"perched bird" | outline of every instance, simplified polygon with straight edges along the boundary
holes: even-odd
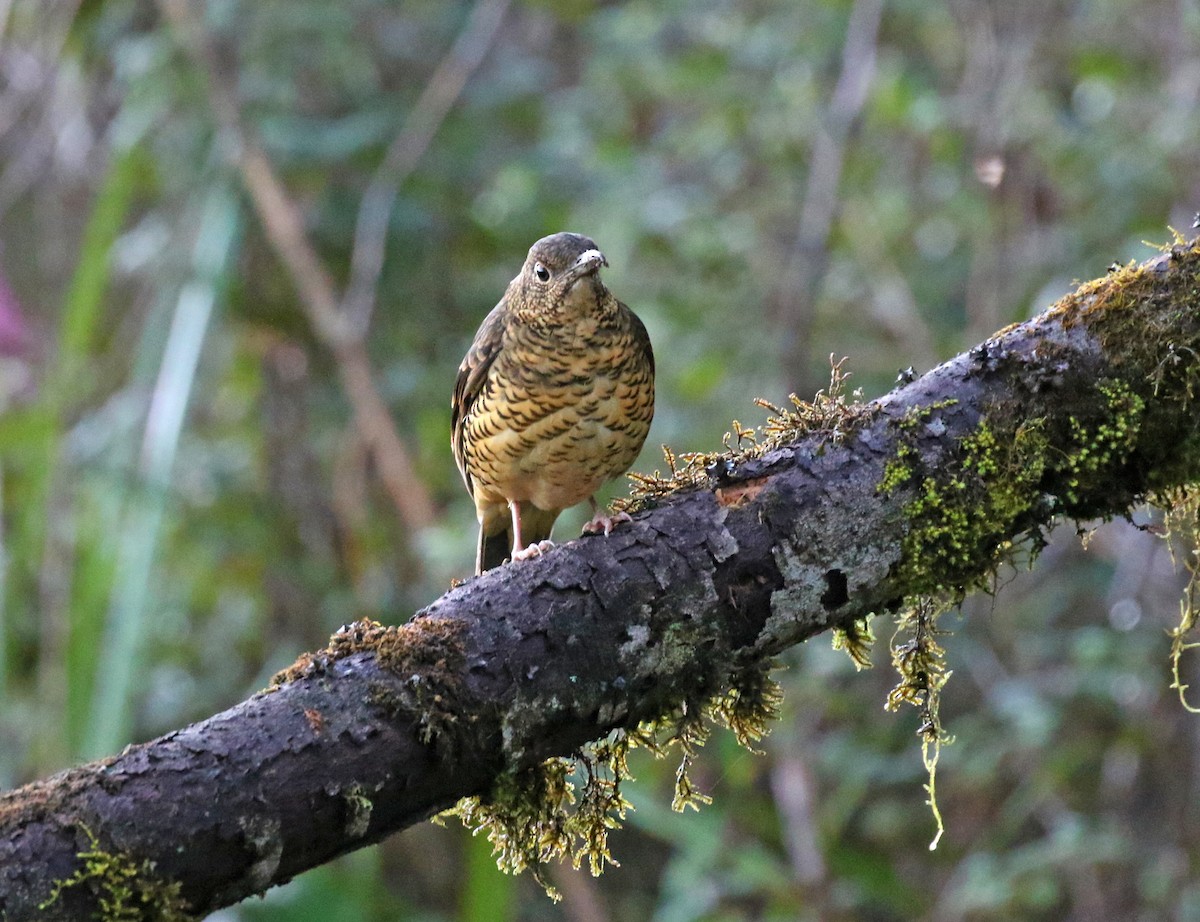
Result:
[[[626,472],[639,452],[649,431],[654,409],[654,360],[649,338],[641,320],[605,287],[598,272],[608,261],[590,238],[574,233],[555,233],[536,242],[499,303],[486,317],[460,367],[452,399],[452,446],[455,459],[474,502],[480,527],[476,572],[542,553],[560,511],[588,499],[595,515],[583,530],[608,533],[624,516],[610,517],[598,511],[593,494],[608,481]]]

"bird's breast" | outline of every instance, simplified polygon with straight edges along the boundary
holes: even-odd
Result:
[[[592,319],[553,331],[554,335],[518,327],[506,340],[464,425],[464,453],[467,466],[476,483],[476,505],[529,500],[540,508],[560,510],[585,500],[607,481],[627,470],[642,447],[653,415],[653,377],[647,363],[631,352],[631,343]]]

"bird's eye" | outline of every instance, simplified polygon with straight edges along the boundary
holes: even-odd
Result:
[[[542,282],[548,282],[552,273],[542,264],[539,262],[535,264],[534,273],[538,280]]]

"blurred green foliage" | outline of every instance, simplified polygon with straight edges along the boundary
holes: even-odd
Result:
[[[368,343],[379,386],[440,518],[419,534],[406,529],[357,448],[333,359],[315,336],[239,182],[235,141],[217,128],[202,67],[149,0],[0,3],[0,264],[25,332],[0,346],[0,784],[13,785],[229,707],[340,624],[362,615],[401,620],[471,568],[475,521],[448,452],[448,399],[458,359],[535,238],[563,228],[589,233],[607,252],[609,285],[644,317],[659,355],[659,411],[640,469],[662,466],[656,445],[712,449],[733,418],[757,425],[753,396],[809,395],[826,380],[828,354],[848,355],[854,382],[874,397],[908,364],[920,370],[1041,307],[1068,288],[1191,224],[1200,184],[1200,10],[1194,2],[890,1],[859,58],[845,55],[847,28],[868,0],[515,3],[485,59],[398,193]],[[552,906],[529,881],[499,878],[482,843],[455,829],[417,828],[220,915],[224,919],[699,919],[1200,919],[1200,727],[1168,691],[1167,638],[1181,586],[1158,539],[1126,524],[1104,524],[1083,549],[1067,526],[1030,572],[1003,573],[994,595],[969,600],[951,638],[943,716],[957,743],[943,751],[937,789],[949,830],[934,853],[913,714],[884,715],[887,653],[862,675],[820,639],[787,657],[785,716],[758,758],[715,736],[693,772],[715,803],[697,815],[669,812],[673,766],[635,759],[631,822],[611,843],[621,866],[598,879],[556,870],[565,903]],[[472,8],[427,0],[214,0],[195,4],[246,125],[266,148],[333,279],[345,283],[361,192]],[[779,310],[803,207],[820,193],[835,204],[811,300]],[[837,184],[809,182],[822,131],[843,118]],[[868,81],[861,108],[842,113],[833,102],[842,71]]]

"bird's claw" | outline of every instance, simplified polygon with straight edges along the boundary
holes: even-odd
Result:
[[[626,512],[619,512],[612,516],[602,512],[598,512],[582,527],[582,534],[600,534],[609,535],[617,524],[632,521],[631,516]]]
[[[553,542],[549,540],[544,540],[535,543],[529,546],[513,552],[511,560],[515,561],[524,560],[536,557],[540,557],[543,553],[553,547]]]

